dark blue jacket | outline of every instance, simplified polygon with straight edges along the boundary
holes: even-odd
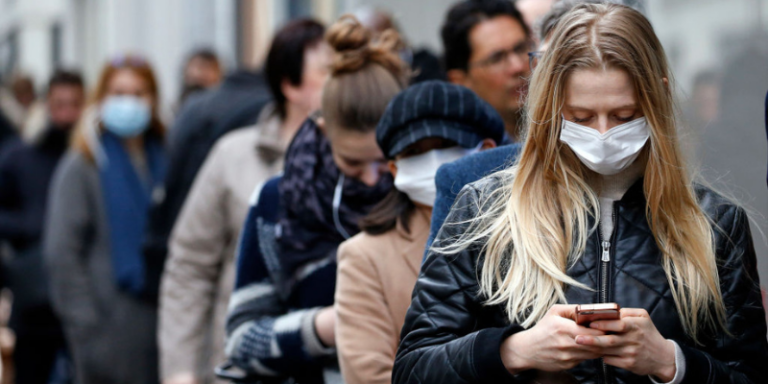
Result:
[[[62,337],[58,322],[50,306],[47,280],[39,247],[42,234],[49,192],[52,176],[68,145],[68,133],[63,131],[54,131],[50,127],[40,141],[34,144],[27,144],[18,139],[6,145],[0,152],[0,243],[6,242],[11,245],[14,251],[13,257],[2,261],[2,285],[10,289],[14,295],[13,308],[10,323],[12,328],[19,334],[48,335]]]
[[[243,228],[237,253],[236,281],[226,322],[227,341],[226,352],[231,362],[253,378],[270,379],[280,383],[290,377],[307,384],[323,383],[323,368],[337,369],[335,355],[335,350],[324,346],[314,331],[314,316],[320,308],[332,304],[315,297],[316,302],[298,306],[292,305],[287,286],[292,285],[310,293],[304,296],[309,298],[313,289],[326,286],[335,279],[336,270],[335,253],[326,259],[310,262],[294,276],[287,276],[281,265],[277,252],[276,229],[280,199],[278,187],[280,180],[279,176],[265,183],[254,200]]]
[[[458,194],[465,185],[478,180],[485,176],[502,169],[514,161],[521,147],[521,144],[511,144],[484,151],[464,157],[451,163],[445,164],[438,169],[435,180],[437,189],[436,199],[433,209],[430,232],[426,247],[428,250],[447,216]],[[425,257],[428,252],[425,251]]]
[[[50,181],[60,159],[67,148],[67,135],[61,136],[49,131],[38,143],[32,145],[16,140],[6,145],[0,158],[0,240],[7,241],[18,251],[36,245],[39,241],[41,236]]]

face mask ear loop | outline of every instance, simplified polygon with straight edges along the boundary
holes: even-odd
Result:
[[[348,239],[351,237],[341,224],[339,216],[339,209],[341,201],[342,195],[343,184],[345,180],[345,175],[342,173],[339,178],[339,179],[335,188],[333,200],[333,215],[334,223],[338,232],[346,239]]]

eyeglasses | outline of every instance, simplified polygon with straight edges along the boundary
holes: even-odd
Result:
[[[518,44],[514,47],[510,49],[497,51],[488,57],[480,61],[474,63],[470,63],[470,67],[485,67],[494,70],[504,70],[510,63],[510,55],[520,60],[525,60],[525,56],[531,47],[530,43],[526,41]]]
[[[532,71],[537,65],[539,60],[542,56],[544,52],[542,51],[531,51],[533,52],[528,52],[529,66]]]

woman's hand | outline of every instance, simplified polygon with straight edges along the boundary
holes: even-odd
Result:
[[[664,338],[659,332],[645,309],[622,308],[620,320],[607,320],[591,322],[590,327],[597,330],[616,333],[611,335],[597,336],[586,335],[577,337],[576,342],[580,345],[599,348],[606,364],[627,370],[638,375],[651,375],[664,382],[669,382],[674,378],[676,371],[674,343]]]
[[[315,316],[314,323],[316,332],[319,338],[326,347],[335,347],[335,313],[333,305],[319,310]]]
[[[577,344],[575,340],[577,336],[584,335],[591,337],[597,337],[606,335],[603,331],[584,327],[574,323],[576,305],[554,305],[542,319],[532,328],[512,335],[503,342],[500,350],[502,360],[507,370],[514,374],[531,369],[546,371],[558,371],[570,369],[583,361],[602,357],[598,348]]]

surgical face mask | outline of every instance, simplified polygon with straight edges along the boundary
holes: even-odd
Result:
[[[650,133],[646,119],[642,117],[629,122],[612,128],[603,134],[594,129],[580,125],[564,119],[561,128],[560,140],[569,146],[585,166],[602,175],[611,175],[619,173],[633,163],[649,138]]]
[[[100,110],[101,121],[106,129],[119,136],[125,138],[130,138],[135,137],[141,134],[148,128],[151,117],[151,111],[149,106],[146,102],[139,98],[134,96],[109,96],[102,104]]]
[[[454,161],[466,155],[471,151],[458,146],[449,148],[432,150],[422,154],[401,159],[396,161],[397,170],[397,174],[394,181],[395,188],[404,193],[414,202],[427,206],[433,207],[436,196],[435,176],[438,169],[441,165]]]

